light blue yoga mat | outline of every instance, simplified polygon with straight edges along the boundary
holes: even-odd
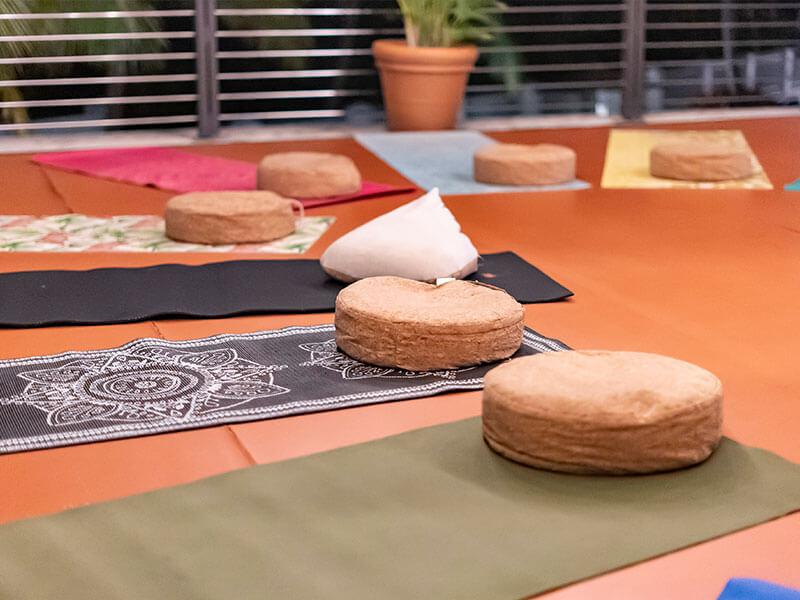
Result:
[[[426,191],[437,186],[442,194],[473,194],[530,191],[576,190],[589,188],[590,184],[578,179],[568,183],[550,186],[505,186],[480,183],[473,180],[473,154],[479,148],[497,141],[475,131],[438,131],[434,132],[367,133],[357,134],[355,140]]]

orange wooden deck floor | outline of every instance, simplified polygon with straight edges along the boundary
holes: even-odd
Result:
[[[526,324],[577,348],[608,348],[661,352],[697,363],[719,374],[726,388],[725,434],[741,442],[769,449],[800,462],[800,365],[796,348],[800,327],[800,193],[784,192],[783,184],[800,176],[800,117],[705,124],[710,128],[742,128],[776,188],[772,191],[606,190],[599,188],[608,129],[492,132],[499,140],[521,142],[554,141],[572,146],[579,154],[579,175],[594,186],[585,191],[446,197],[447,204],[481,252],[513,250],[576,292],[572,301],[526,307]],[[181,483],[252,464],[279,460],[479,414],[479,393],[467,393],[170,434],[0,456],[0,523]],[[552,592],[545,597],[561,600],[583,598],[714,598],[730,576],[760,577],[800,588],[800,513],[781,519]],[[0,214],[59,214],[74,212],[98,215],[160,213],[170,193],[41,168],[22,155],[0,156]],[[0,358],[50,354],[67,350],[110,348],[141,336],[187,339],[225,332],[245,332],[291,325],[331,322],[332,314],[241,317],[216,320],[180,320],[109,326],[0,330]],[[194,264],[224,260],[219,254],[100,254],[0,253],[0,272],[54,268],[83,269],[104,266],[142,266],[168,262]],[[266,152],[302,148],[350,154],[368,179],[397,184],[407,181],[350,139],[319,141],[195,146],[188,151],[256,161]],[[312,214],[336,215],[337,222],[306,256],[317,258],[329,243],[355,226],[415,197],[406,195],[315,209]],[[676,126],[694,130],[704,125]]]

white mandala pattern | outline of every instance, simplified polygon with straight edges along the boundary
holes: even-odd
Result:
[[[58,366],[19,373],[18,377],[28,382],[21,394],[10,398],[0,398],[0,404],[27,405],[47,413],[47,424],[53,427],[78,424],[90,421],[129,423],[185,422],[199,416],[222,411],[268,397],[288,393],[289,389],[274,384],[273,372],[287,366],[264,365],[239,357],[235,349],[226,348],[204,351],[186,351],[155,343],[144,343],[95,358],[87,357]]]
[[[344,380],[376,378],[418,378],[432,376],[450,380],[455,379],[456,374],[470,370],[474,367],[455,370],[444,370],[424,372],[406,370],[376,366],[362,363],[339,351],[334,338],[323,342],[316,343],[300,344],[299,348],[311,353],[311,359],[301,364],[301,366],[317,366],[339,372]]]

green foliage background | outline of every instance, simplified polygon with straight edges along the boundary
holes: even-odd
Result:
[[[29,36],[56,34],[105,34],[142,31],[158,31],[160,19],[148,17],[125,17],[97,19],[0,19],[0,36],[24,35]],[[118,54],[159,52],[166,48],[166,41],[158,38],[142,39],[83,40],[49,41],[36,42],[36,54],[31,42],[0,42],[0,58],[18,58],[44,54],[48,56],[80,55],[100,52]],[[69,76],[75,65],[80,64],[82,69],[90,68],[100,74],[120,75],[129,73],[161,69],[159,61],[121,61],[120,62],[42,63],[36,67],[44,75]],[[0,13],[6,14],[23,13],[45,13],[60,12],[64,10],[63,3],[58,0],[0,0]],[[150,4],[141,0],[112,0],[99,7],[97,3],[90,0],[78,0],[69,4],[70,12],[106,10],[124,11],[153,9]],[[0,121],[23,122],[27,120],[27,111],[23,108],[4,108],[0,113]],[[0,64],[0,80],[7,81],[17,79],[21,73],[21,66]],[[0,101],[16,101],[24,99],[17,87],[0,87]]]
[[[447,47],[460,44],[491,40],[491,36],[487,29],[496,24],[495,11],[501,8],[502,4],[496,0],[397,0],[404,18],[407,42],[411,46]]]

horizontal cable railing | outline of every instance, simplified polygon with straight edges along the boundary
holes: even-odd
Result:
[[[198,77],[194,74],[189,73],[185,74],[157,75],[127,76],[76,77],[68,78],[29,79],[21,80],[10,80],[0,81],[0,87],[19,87],[17,88],[37,86],[86,85],[121,83],[150,83],[184,81],[195,81]]]
[[[392,16],[397,14],[397,8],[354,8],[333,7],[329,8],[256,8],[216,9],[217,16],[344,16],[367,15],[388,15]],[[565,5],[553,4],[549,6],[507,6],[493,13],[514,14],[529,14],[577,12],[602,12],[612,10],[623,11],[624,7],[619,4],[597,4]]]
[[[39,64],[45,65],[53,63],[79,63],[102,62],[125,62],[181,60],[194,60],[197,55],[193,52],[164,52],[158,53],[114,54],[92,55],[85,54],[81,55],[37,56],[29,56],[10,58],[0,58],[0,65],[16,65]],[[16,79],[13,81],[26,81]]]
[[[647,42],[647,49],[651,50],[655,49],[674,50],[698,48],[721,48],[725,46],[742,47],[775,47],[773,46],[787,47],[787,39],[758,39],[756,40],[735,40],[728,42],[716,41],[698,41],[694,40],[684,41],[652,42]]]
[[[644,110],[651,111],[673,108],[747,106],[770,104],[797,104],[800,99],[800,73],[796,66],[796,55],[800,50],[800,3],[793,1],[736,2],[731,0],[719,0],[715,2],[687,2],[679,3],[662,0],[648,0],[645,42]]]
[[[295,2],[296,6],[252,7],[233,0],[219,0],[216,9],[220,96],[220,121],[256,121],[283,120],[280,115],[285,111],[294,114],[299,109],[318,118],[343,118],[363,125],[382,120],[380,87],[370,48],[372,40],[383,37],[402,38],[404,30],[395,2],[387,0],[348,3],[331,1]],[[493,29],[494,41],[482,47],[479,62],[471,76],[464,109],[466,117],[475,116],[587,111],[603,110],[607,115],[620,112],[625,66],[624,64],[627,1],[605,1],[537,2],[512,0],[496,15],[500,23]],[[295,105],[287,103],[287,97],[297,101]]]
[[[198,118],[194,115],[173,115],[175,116],[131,118],[84,119],[79,122],[71,121],[55,121],[27,123],[24,129],[32,131],[37,130],[53,130],[83,128],[112,127],[145,126],[181,125],[194,124]],[[16,124],[0,124],[0,131],[16,131],[21,128]]]
[[[155,31],[151,32],[136,32],[102,33],[70,34],[66,33],[52,34],[22,35],[14,35],[0,36],[0,43],[16,42],[35,43],[54,41],[94,41],[144,40],[153,39],[157,40],[170,39],[190,39],[195,37],[195,33],[191,31]]]
[[[785,0],[781,2],[748,2],[744,1],[740,2],[733,0],[718,0],[714,2],[682,2],[678,3],[665,1],[666,2],[657,2],[651,0],[647,8],[648,12],[665,11],[673,11],[677,10],[682,11],[690,10],[695,11],[701,11],[718,10],[722,7],[738,10],[767,9],[785,8],[793,6],[792,0]]]
[[[116,10],[111,11],[90,11],[68,12],[28,13],[12,13],[0,14],[0,20],[42,20],[65,19],[84,19],[101,18],[105,19],[139,17],[194,17],[194,10],[130,10],[126,11]]]
[[[29,11],[0,14],[0,131],[41,130],[62,130],[97,127],[110,128],[192,125],[198,122],[198,101],[195,38],[195,4],[188,0],[165,2],[141,0],[126,2],[103,0],[66,1],[58,3],[22,0],[16,4]],[[42,6],[58,6],[58,11],[41,11]]]
[[[365,126],[383,119],[379,79],[372,60],[371,43],[380,37],[402,38],[404,27],[394,0],[77,0],[57,3],[58,11],[36,10],[54,3],[19,0],[24,12],[0,14],[0,132],[197,125],[202,135],[212,135],[220,124],[303,122],[317,120],[337,120]],[[467,87],[464,117],[571,113],[620,114],[633,119],[645,112],[682,108],[796,104],[800,98],[800,70],[797,65],[800,36],[800,2],[793,0],[746,1],[718,0],[679,2],[665,0],[506,0],[506,6],[495,14],[494,41],[484,45]]]

